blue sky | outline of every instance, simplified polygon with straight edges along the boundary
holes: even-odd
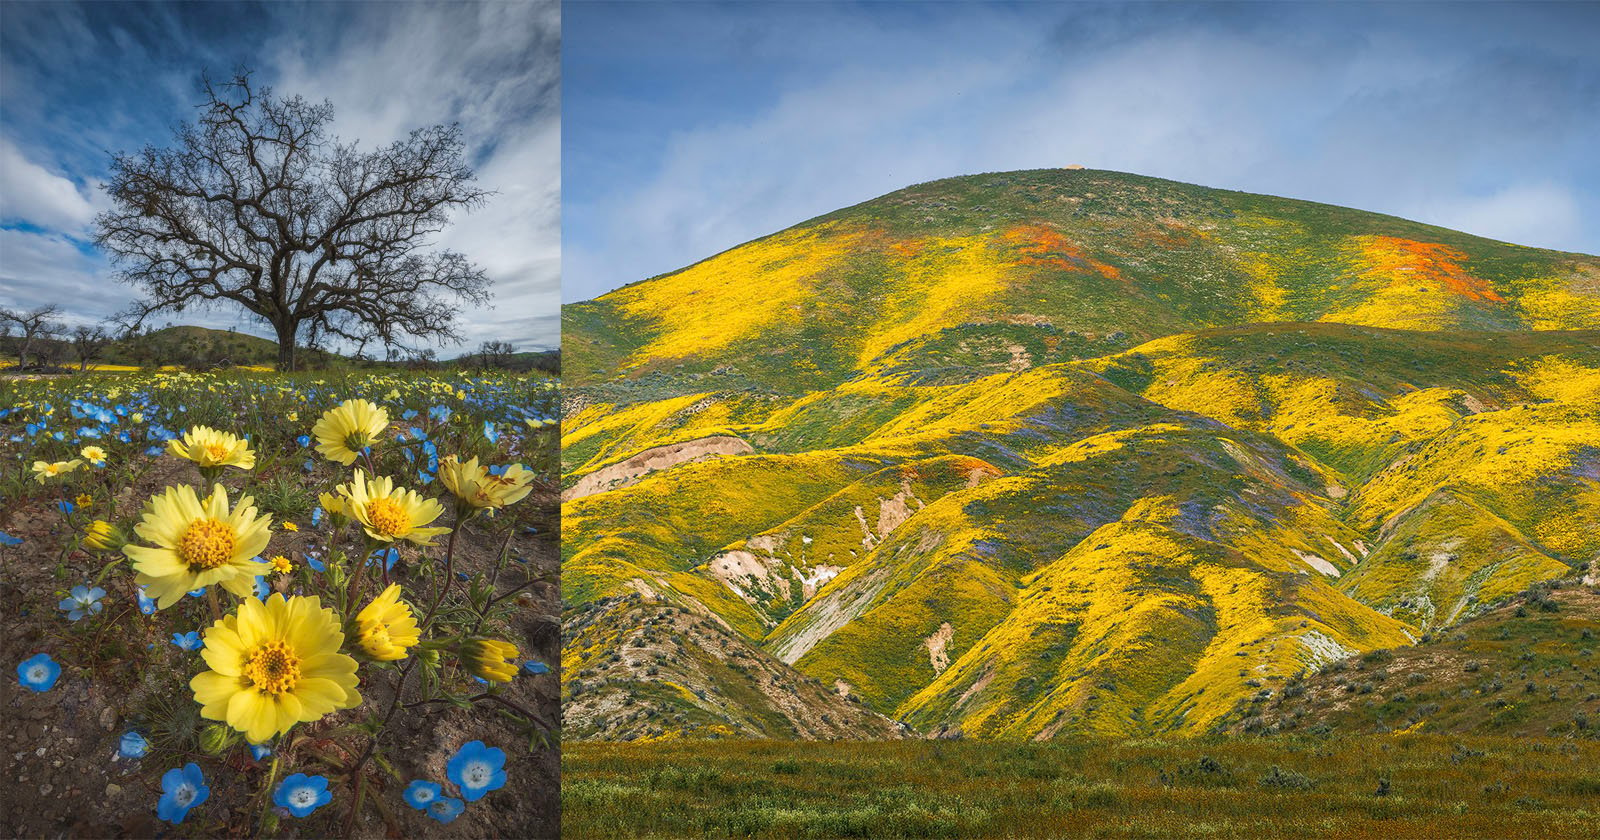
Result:
[[[573,302],[684,265],[764,234],[907,185],[956,174],[1077,164],[1382,211],[1522,244],[1600,254],[1600,4],[1136,4],[644,3],[568,2],[563,18],[563,299]]]
[[[401,138],[412,129],[443,122],[460,122],[482,187],[497,193],[484,208],[459,217],[436,244],[463,252],[486,270],[495,284],[492,306],[463,312],[464,345],[438,348],[447,357],[489,339],[509,340],[525,349],[556,346],[559,334],[560,10],[555,2],[233,4],[31,3],[8,0],[0,5],[0,305],[24,307],[59,302],[70,324],[96,321],[126,306],[134,291],[111,280],[108,264],[91,243],[91,217],[107,203],[97,186],[107,173],[111,152],[169,143],[173,124],[193,120],[201,71],[223,78],[242,65],[279,93],[333,102],[335,135],[366,148]],[[171,315],[173,323],[194,323],[272,335],[247,315],[220,309]]]

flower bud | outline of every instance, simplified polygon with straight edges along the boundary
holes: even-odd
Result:
[[[128,541],[126,536],[115,526],[104,520],[97,519],[88,524],[85,528],[82,545],[93,550],[104,551],[119,551]]]

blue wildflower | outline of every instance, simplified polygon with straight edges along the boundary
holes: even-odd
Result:
[[[318,506],[312,511],[311,518],[312,528],[320,527],[321,524],[325,515],[324,509],[320,506]]]
[[[51,689],[60,675],[61,668],[48,653],[40,653],[18,664],[17,668],[20,684],[36,692],[43,692]]]
[[[311,443],[311,439],[309,435],[303,435],[297,436],[296,440],[297,444],[302,448],[308,447]]]
[[[159,456],[164,452],[163,447],[157,445],[153,445],[146,448],[144,454],[148,456]]]
[[[384,568],[386,571],[393,568],[399,557],[398,549],[393,547],[386,548],[375,551],[368,557],[368,564],[373,565],[381,558],[384,564]]]
[[[177,646],[186,651],[193,651],[199,649],[202,645],[200,634],[198,631],[189,631],[186,633],[181,633],[173,632],[171,639],[172,643]]]
[[[331,802],[332,794],[328,789],[328,780],[322,776],[307,776],[302,773],[296,773],[284,779],[274,793],[274,803],[288,810],[294,817],[301,818],[308,816],[318,808]]]
[[[418,412],[414,409],[408,409],[401,414],[401,419],[407,421],[413,420],[418,416]]]
[[[541,661],[531,659],[522,663],[523,669],[533,674],[543,674],[551,672],[549,666]]]
[[[263,744],[250,744],[249,748],[253,759],[258,762],[271,755],[272,751],[271,747]]]
[[[146,592],[144,587],[140,586],[137,590],[138,607],[141,613],[147,615],[154,614],[157,609],[157,604],[156,600],[149,597]]]
[[[456,785],[467,802],[477,801],[489,792],[503,787],[506,782],[506,774],[503,769],[505,754],[500,748],[487,747],[481,740],[473,740],[462,746],[447,763],[447,778]]]
[[[303,553],[303,558],[308,566],[315,571],[321,572],[325,571],[325,563],[321,560],[317,554],[308,551]]]
[[[496,430],[492,421],[484,421],[483,428],[483,433],[486,440],[491,444],[498,443],[499,439],[499,434]]]
[[[264,575],[257,575],[254,579],[254,595],[257,600],[264,601],[268,598],[270,591]]]
[[[149,752],[150,746],[149,742],[142,734],[135,730],[128,730],[121,737],[119,741],[118,753],[122,758],[137,759],[142,758]]]
[[[70,514],[74,512],[75,507],[71,502],[64,500],[57,502],[56,506],[63,514]]]
[[[163,794],[158,803],[158,818],[173,824],[180,824],[186,816],[189,810],[204,802],[210,795],[200,768],[191,761],[182,769],[174,768],[167,771],[162,778]]]
[[[452,821],[464,811],[464,803],[459,799],[451,797],[443,797],[436,800],[428,806],[427,811],[428,816],[441,823],[447,824]]]
[[[10,535],[0,530],[0,545],[14,546],[22,544],[24,540],[20,538]]]
[[[188,596],[197,598],[203,596],[207,588],[203,586],[197,589],[192,590],[187,593]]]
[[[422,780],[413,780],[404,792],[403,797],[407,804],[416,809],[421,810],[425,809],[441,795],[442,787],[438,783]]]
[[[92,589],[82,585],[78,585],[71,590],[68,598],[59,602],[58,609],[68,613],[68,620],[77,621],[89,614],[97,614],[102,611],[104,607],[100,600],[106,595],[106,591],[97,586]]]

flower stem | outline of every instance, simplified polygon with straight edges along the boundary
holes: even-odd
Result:
[[[206,587],[206,599],[215,621],[221,621],[223,617],[216,592],[215,583],[211,586]]]
[[[422,631],[426,632],[438,608],[442,603],[449,591],[453,582],[453,563],[457,538],[463,523],[463,514],[458,506],[455,526],[451,531],[447,545],[446,566],[444,572],[444,584],[426,614],[421,624]]]
[[[274,750],[269,772],[262,795],[264,801],[260,821],[261,828],[265,830],[268,816],[271,812],[272,803],[271,792],[277,778],[280,759],[278,752]]]

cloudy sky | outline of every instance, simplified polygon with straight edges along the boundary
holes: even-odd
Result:
[[[569,2],[564,13],[564,300],[576,301],[686,264],[805,219],[918,182],[976,172],[1081,164],[1384,212],[1528,245],[1600,254],[1600,154],[1600,4],[1049,4],[674,4]]]
[[[170,143],[172,125],[195,119],[200,73],[225,78],[245,66],[277,93],[333,102],[335,135],[368,148],[401,138],[416,127],[459,121],[480,186],[497,193],[484,208],[460,216],[436,244],[463,252],[495,281],[492,305],[463,313],[464,345],[436,348],[449,357],[489,339],[510,340],[521,349],[553,347],[558,341],[560,255],[560,8],[555,2],[230,4],[31,3],[8,0],[0,10],[0,305],[23,307],[59,302],[70,324],[95,321],[125,307],[135,292],[114,282],[106,260],[91,243],[92,216],[108,204],[98,187],[107,174],[111,153]],[[196,323],[272,336],[266,326],[233,309],[171,315],[173,323]]]

